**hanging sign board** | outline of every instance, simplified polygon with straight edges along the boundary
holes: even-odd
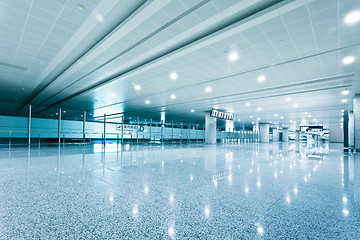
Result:
[[[234,115],[230,113],[227,113],[223,112],[213,109],[212,109],[210,113],[210,116],[216,118],[229,120],[233,120],[234,119]]]

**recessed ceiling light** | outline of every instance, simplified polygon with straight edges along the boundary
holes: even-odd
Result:
[[[283,119],[285,117],[281,116],[280,118]]]
[[[175,99],[176,98],[176,94],[175,96],[174,94],[170,96],[172,98],[170,99]]]
[[[194,109],[191,109],[191,112],[194,112]]]
[[[309,117],[311,117],[311,115],[306,116]]]
[[[80,11],[83,11],[85,8],[85,6],[81,4],[78,4],[77,6]]]
[[[150,104],[150,100],[146,100],[145,102],[146,104]]]
[[[298,107],[298,104],[295,104],[292,106],[297,107]]]
[[[259,81],[257,82],[261,82],[265,81],[266,77],[263,75],[259,76],[258,76],[257,80]]]
[[[288,96],[285,100],[287,101],[285,102],[290,102],[291,100],[290,96],[289,98]]]
[[[345,103],[349,100],[345,99],[340,100],[343,102],[341,103]]]
[[[345,64],[350,64],[354,62],[355,61],[355,57],[351,56],[346,56],[348,57],[343,58],[342,62]]]
[[[211,92],[212,90],[212,88],[210,87],[206,87],[205,90],[207,92]]]
[[[307,115],[308,113],[309,112],[304,112],[304,115]]]
[[[112,93],[114,94],[111,94],[112,97],[116,97],[116,94]]]
[[[352,12],[348,14],[347,15],[345,18],[345,22],[348,24],[353,24],[358,22],[359,20],[360,22],[360,11],[356,11]]]
[[[241,119],[238,119],[238,121],[241,121]]]
[[[250,118],[253,118],[253,116],[250,116]]]
[[[103,23],[104,21],[104,19],[102,15],[100,14],[96,14],[96,19],[99,23]]]
[[[248,103],[245,104],[245,106],[249,107],[250,105],[249,101]]]
[[[260,111],[263,109],[260,107],[258,107],[257,110]]]
[[[262,119],[260,118],[257,119],[258,121]]]
[[[136,90],[140,90],[141,88],[141,86],[136,84],[134,86],[135,91]]]
[[[170,78],[173,80],[177,79],[178,77],[177,73],[174,72],[170,74]]]
[[[277,115],[279,114],[274,114],[275,117],[279,116]]]
[[[342,93],[342,95],[348,95],[349,93],[349,91],[347,90],[343,90]]]
[[[228,57],[229,61],[236,61],[238,58],[238,53],[237,52],[233,52],[229,54]]]

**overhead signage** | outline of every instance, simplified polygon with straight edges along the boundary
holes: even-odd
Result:
[[[323,126],[300,126],[300,131],[303,132],[311,131],[314,132],[318,132],[323,131]]]
[[[212,109],[210,113],[210,116],[216,118],[229,120],[233,120],[234,119],[234,115],[230,113],[223,112],[213,109]]]

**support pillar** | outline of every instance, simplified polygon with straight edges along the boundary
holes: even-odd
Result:
[[[216,142],[216,131],[217,119],[212,117],[208,114],[206,114],[205,119],[205,142],[209,144],[215,144]]]
[[[343,125],[344,141],[344,152],[348,152],[349,150],[349,111],[347,110],[344,111],[343,120]]]
[[[260,142],[265,143],[269,142],[269,134],[270,124],[268,123],[261,123],[259,124]]]
[[[284,142],[288,142],[289,140],[288,132],[288,128],[283,128],[282,141]]]
[[[273,142],[277,142],[280,141],[280,137],[279,130],[275,129],[273,129]]]
[[[357,152],[360,152],[360,94],[356,94],[358,95],[355,95],[353,103],[354,121],[354,146]]]
[[[349,146],[350,148],[354,148],[354,115],[353,111],[350,111],[349,114]]]

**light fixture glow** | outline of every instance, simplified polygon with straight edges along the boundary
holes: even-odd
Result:
[[[136,84],[134,86],[135,91],[136,90],[140,90],[141,88],[141,86]]]
[[[114,94],[111,94],[112,97],[116,97],[116,94],[112,93]]]
[[[348,57],[343,58],[342,62],[345,64],[350,64],[354,62],[355,61],[355,57],[351,56],[346,56]]]
[[[237,60],[238,58],[239,57],[237,52],[233,52],[229,54],[228,57],[229,61],[233,61],[232,62]]]
[[[210,210],[207,206],[204,211],[205,214],[208,215],[210,214]]]
[[[210,87],[206,87],[205,90],[207,92],[211,92],[212,90],[212,88]]]
[[[174,72],[170,74],[170,78],[173,80],[177,79],[178,77],[177,73]]]
[[[168,230],[169,235],[172,235],[170,236],[174,235],[175,232],[173,227],[170,227]]]
[[[248,102],[244,105],[247,107],[251,106],[250,105],[250,103]]]
[[[285,102],[290,102],[291,100],[290,96],[289,98],[288,96],[285,100],[287,101]]]
[[[354,24],[358,22],[359,20],[360,22],[360,11],[354,11],[348,14],[347,15],[344,20],[345,20],[345,23],[350,24]]]
[[[257,110],[260,111],[263,109],[260,107],[258,107]]]
[[[341,102],[343,103],[345,103],[349,100],[345,99],[342,99]]]
[[[296,108],[300,105],[297,104],[292,105]]]
[[[189,110],[192,112],[194,112],[194,109]]]
[[[171,99],[175,99],[176,98],[176,94],[175,96],[174,94],[170,96]]]
[[[263,235],[264,231],[262,227],[258,227],[257,230],[258,234]]]
[[[259,81],[257,82],[262,82],[266,80],[266,77],[263,75],[259,76],[258,76],[257,80]]]
[[[146,104],[150,104],[151,103],[150,100],[146,100],[145,102]]]
[[[348,95],[349,93],[349,91],[348,90],[344,90],[343,92],[342,90],[342,95]]]

